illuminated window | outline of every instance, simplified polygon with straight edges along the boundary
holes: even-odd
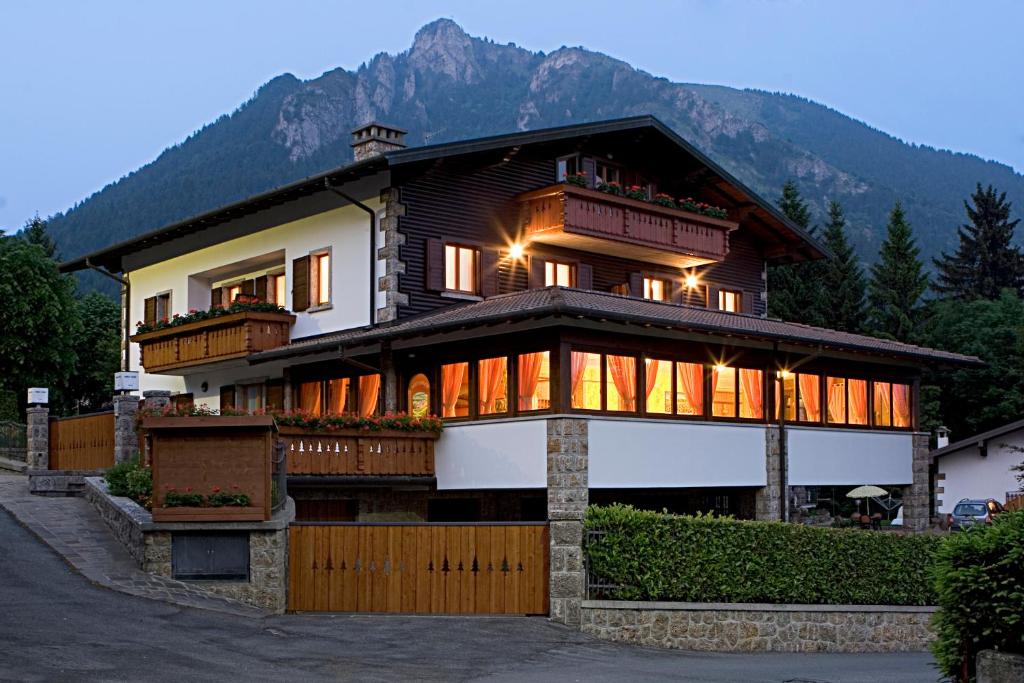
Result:
[[[762,419],[764,415],[764,388],[763,370],[744,368],[739,369],[716,364],[712,371],[712,415],[716,417],[738,417],[748,419]]]
[[[780,408],[785,407],[785,421],[795,421],[797,412],[796,403],[796,388],[797,380],[795,374],[786,371],[782,371],[777,374],[774,393],[775,397],[775,419],[779,418]],[[780,386],[782,389],[782,396],[780,396]]]
[[[455,417],[465,417],[469,415],[470,404],[469,399],[469,362],[463,362],[444,365],[441,367],[442,399],[442,417],[450,418]]]
[[[893,426],[896,427],[906,428],[911,426],[911,386],[904,384],[894,383],[892,386]]]
[[[669,298],[669,283],[664,279],[648,277],[643,277],[643,283],[644,291],[643,298],[656,301],[667,301]]]
[[[718,309],[729,312],[738,312],[741,310],[742,298],[741,292],[729,290],[719,290],[718,295]]]
[[[562,263],[553,261],[545,261],[545,286],[551,286],[576,287],[576,266],[573,264]]]
[[[830,424],[845,424],[847,421],[846,409],[847,403],[847,384],[845,378],[834,377],[828,376],[826,380],[827,420]]]
[[[799,395],[798,420],[806,422],[820,422],[821,418],[820,383],[820,377],[818,375],[798,373]]]
[[[682,415],[703,415],[704,375],[704,366],[698,363],[676,362],[676,413]]]
[[[601,410],[601,354],[591,353],[572,351],[571,356],[571,408],[597,410]]]
[[[751,419],[762,419],[764,415],[764,408],[763,371],[756,369],[741,368],[738,372],[739,376],[739,417]]]
[[[891,384],[887,382],[877,382],[872,382],[873,388],[873,424],[876,426],[892,426],[891,401]]]
[[[712,415],[718,417],[736,417],[736,373],[735,368],[717,365],[712,369]]]
[[[381,381],[381,374],[372,374],[359,377],[358,382],[358,414],[363,417],[373,415],[378,412]]]
[[[429,380],[425,374],[420,373],[413,376],[409,381],[407,395],[407,400],[409,413],[414,417],[425,417],[431,414],[430,395],[430,384]]]
[[[232,285],[227,288],[227,301],[229,304],[237,301],[242,292],[241,283],[236,285]]]
[[[520,354],[518,358],[518,410],[525,411],[544,410],[550,408],[550,355],[548,351]]]
[[[349,392],[350,382],[349,378],[329,379],[327,385],[327,413],[340,415],[350,411],[349,403]]]
[[[636,358],[629,356],[606,355],[606,409],[610,411],[625,412],[631,412],[636,410]]]
[[[645,362],[645,373],[646,377],[645,388],[645,409],[648,414],[673,414],[672,387],[672,361],[647,358]]]
[[[849,379],[848,384],[848,398],[849,424],[860,425],[868,425],[867,380],[859,379]]]
[[[267,292],[268,302],[276,304],[280,306],[286,306],[287,300],[285,273],[268,275]]]
[[[322,413],[322,382],[317,381],[313,382],[304,382],[299,385],[299,406],[300,410],[314,416],[320,416]]]
[[[311,255],[312,269],[311,267],[312,283],[312,300],[311,302],[313,306],[324,306],[330,304],[330,277],[331,269],[329,252],[324,252]]]
[[[480,360],[477,367],[478,391],[478,408],[481,415],[504,413],[508,411],[508,394],[507,390],[508,368],[507,356]]]
[[[445,288],[451,291],[468,293],[477,294],[478,250],[474,248],[449,244],[445,248]]]

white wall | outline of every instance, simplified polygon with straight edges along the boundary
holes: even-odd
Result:
[[[904,432],[886,432],[787,426],[789,478],[790,486],[822,485],[912,484],[912,435]]]
[[[605,419],[590,419],[588,428],[589,448],[589,483],[591,488],[617,488],[761,486],[766,485],[766,428],[761,425],[730,425],[715,423],[690,423],[653,420]]]
[[[368,321],[370,264],[369,259],[369,217],[356,206],[346,206],[195,251],[129,273],[131,289],[130,321],[132,326],[144,317],[144,299],[171,289],[171,313],[187,314],[190,300],[197,300],[196,281],[188,282],[191,275],[281,250],[285,250],[286,287],[290,298],[293,279],[292,260],[320,248],[331,247],[331,308],[314,312],[300,312],[290,334],[293,339],[365,325]],[[141,389],[168,389],[174,392],[185,391],[185,384],[181,376],[151,375],[140,372]],[[132,344],[130,352],[131,369],[142,371],[138,344]],[[379,202],[367,200],[367,204],[373,208],[380,207]]]
[[[540,418],[446,426],[436,445],[435,454],[437,485],[439,490],[470,489],[547,488],[547,432],[546,419]]]
[[[948,513],[952,511],[958,501],[964,498],[993,498],[1001,502],[1005,500],[1005,492],[1018,490],[1019,485],[1012,467],[1019,465],[1024,459],[1024,453],[1012,451],[1009,445],[1024,449],[1024,429],[1017,433],[994,438],[988,442],[987,456],[982,457],[975,445],[959,451],[941,456],[937,460],[938,474],[946,476],[935,483],[944,490],[936,495],[938,513]]]

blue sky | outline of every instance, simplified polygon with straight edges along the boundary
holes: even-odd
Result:
[[[551,51],[563,45],[579,45],[618,57],[645,71],[674,80],[792,92],[823,103],[908,141],[977,154],[1024,170],[1024,42],[1024,2],[1006,0],[842,2],[800,0],[633,2],[522,0],[514,2],[341,2],[326,0],[123,2],[3,2],[0,16],[0,228],[17,229],[35,212],[45,216],[68,207],[157,156],[161,151],[246,100],[263,83],[284,71],[308,79],[334,67],[355,68],[378,52],[406,50],[419,26],[439,17],[452,18],[471,34],[536,50]]]

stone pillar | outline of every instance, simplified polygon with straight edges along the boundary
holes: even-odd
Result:
[[[114,461],[116,465],[125,462],[140,454],[140,450],[138,438],[138,425],[139,397],[131,394],[113,396],[114,412]]]
[[[26,461],[28,470],[49,470],[48,426],[49,418],[48,405],[31,405],[26,409],[27,433],[27,442]]]
[[[385,306],[377,310],[377,322],[388,322],[397,320],[399,306],[409,305],[409,295],[400,291],[400,278],[406,271],[406,264],[400,257],[400,250],[405,241],[405,235],[399,231],[399,218],[405,214],[405,206],[400,201],[400,191],[396,188],[387,188],[380,193],[380,200],[385,208],[384,215],[379,221],[378,231],[383,234],[384,245],[378,244],[377,254],[378,260],[384,262],[384,272],[377,272],[377,291],[385,293]]]
[[[586,596],[586,581],[583,557],[583,520],[588,501],[588,423],[586,419],[570,418],[555,418],[547,420],[547,471],[548,515],[550,522],[550,619],[575,627],[580,624],[582,602]]]
[[[915,531],[922,531],[928,528],[929,520],[929,478],[930,474],[929,467],[930,462],[929,435],[925,433],[915,433],[912,438],[912,486],[904,488],[903,503],[903,512],[904,528]]]
[[[763,521],[776,521],[782,519],[781,463],[781,451],[780,428],[776,425],[768,425],[766,429],[766,447],[765,451],[766,479],[767,485],[755,493],[755,519]]]
[[[145,409],[148,411],[158,412],[169,408],[171,404],[170,397],[172,393],[168,390],[147,390],[143,392],[143,397],[145,401]]]

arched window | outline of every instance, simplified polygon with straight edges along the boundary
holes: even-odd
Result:
[[[410,380],[408,385],[407,400],[409,414],[415,417],[425,417],[431,414],[430,385],[429,378],[424,374],[420,373],[413,376]]]

